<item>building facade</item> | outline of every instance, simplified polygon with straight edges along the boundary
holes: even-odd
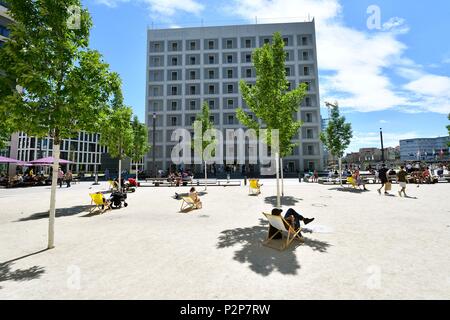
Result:
[[[448,142],[450,142],[450,138],[448,135],[447,137],[429,138],[423,138],[403,140],[400,141],[400,156],[402,161],[450,161],[449,150]]]
[[[299,112],[294,116],[305,123],[293,141],[300,145],[294,150],[294,155],[284,160],[285,171],[294,172],[312,169],[323,169],[323,152],[319,137],[321,130],[320,103],[315,30],[314,21],[301,23],[247,25],[172,29],[148,30],[147,51],[146,122],[149,128],[149,143],[153,145],[153,133],[155,136],[155,145],[146,158],[146,170],[151,171],[153,167],[153,149],[155,153],[155,164],[157,169],[167,170],[172,166],[171,153],[176,142],[171,140],[172,132],[178,128],[184,128],[192,131],[192,125],[204,102],[208,103],[211,111],[211,119],[215,127],[223,132],[225,138],[225,130],[243,128],[236,116],[236,108],[241,107],[249,111],[239,92],[239,81],[244,79],[247,83],[256,84],[256,76],[252,61],[252,51],[271,41],[273,33],[280,32],[283,36],[286,46],[286,73],[292,89],[302,83],[307,83],[309,93],[302,104]],[[152,126],[155,120],[155,134]],[[228,156],[224,147],[224,157]]]
[[[0,0],[0,48],[9,37],[9,33],[10,33],[9,29],[9,25],[13,23],[13,22],[12,18],[8,15],[7,11],[8,9],[7,5],[8,6],[5,2]]]

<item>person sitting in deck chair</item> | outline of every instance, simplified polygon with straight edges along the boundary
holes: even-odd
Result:
[[[285,215],[284,214],[284,219],[296,230],[300,229],[300,224],[301,220],[306,225],[310,223],[316,219],[314,218],[305,218],[294,210],[295,209],[289,208]],[[281,215],[281,214],[283,210],[282,209],[274,208],[271,213],[273,215]],[[278,231],[270,225],[269,232],[269,237],[270,237]],[[278,239],[282,237],[281,233],[279,235],[274,237],[273,239]],[[286,226],[287,230],[290,226]],[[302,237],[301,233],[299,236]]]
[[[197,192],[193,186],[190,190],[189,196],[194,202],[197,209],[201,209],[202,207],[202,203],[199,197]]]

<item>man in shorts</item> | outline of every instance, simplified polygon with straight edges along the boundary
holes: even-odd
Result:
[[[401,189],[398,193],[401,198],[402,195],[402,193],[403,191],[404,197],[407,197],[405,190],[406,190],[406,186],[407,180],[406,178],[408,173],[404,170],[404,166],[401,166],[401,168],[399,172],[397,174],[397,178],[399,185]]]

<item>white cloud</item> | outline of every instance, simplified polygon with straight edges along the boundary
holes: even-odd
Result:
[[[195,0],[95,0],[97,3],[106,5],[110,7],[115,7],[122,3],[141,3],[147,5],[149,9],[151,15],[155,18],[160,18],[165,21],[176,14],[179,11],[195,14],[200,14],[204,9],[204,5],[199,2]]]
[[[384,124],[390,123],[388,122],[390,121],[385,120],[380,120],[379,123]]]
[[[320,79],[321,91],[323,100],[339,100],[341,106],[353,110],[365,112],[393,109],[398,109],[407,112],[422,112],[427,111],[444,113],[450,111],[447,104],[442,104],[443,97],[441,89],[427,94],[412,97],[411,89],[414,85],[408,86],[395,85],[388,71],[394,71],[410,81],[418,79],[423,76],[422,66],[404,56],[407,46],[398,40],[398,36],[409,31],[404,19],[396,17],[392,18],[383,24],[382,30],[377,32],[356,30],[345,26],[342,17],[342,7],[339,0],[233,0],[232,5],[229,11],[251,21],[257,16],[259,21],[266,23],[293,22],[302,21],[302,17],[310,15],[315,18],[316,26],[318,54],[318,63],[320,70],[325,73]],[[298,16],[293,18],[284,18],[290,15]],[[434,80],[446,80],[442,78]]]

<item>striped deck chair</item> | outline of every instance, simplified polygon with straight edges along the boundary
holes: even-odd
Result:
[[[267,239],[263,243],[263,245],[273,248],[275,248],[281,251],[287,249],[292,242],[296,239],[303,243],[304,240],[300,233],[302,229],[295,230],[283,217],[275,215],[264,213],[263,214],[268,220],[271,226],[278,230],[278,231],[274,233],[270,238],[268,233]],[[277,247],[272,246],[273,238],[280,233],[284,236],[286,234],[285,240],[282,240],[282,245]],[[290,226],[287,229],[286,226]]]

